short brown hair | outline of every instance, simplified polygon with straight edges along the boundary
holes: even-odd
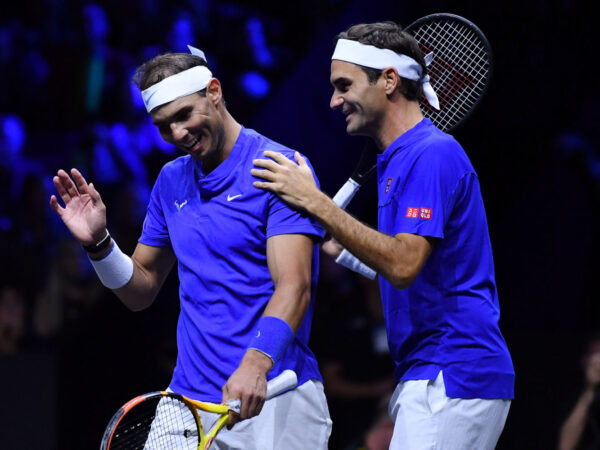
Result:
[[[196,55],[185,53],[167,53],[157,56],[141,65],[136,71],[133,77],[133,81],[142,91],[168,77],[184,71],[196,66],[204,66],[208,67],[207,62],[202,58]]]
[[[427,70],[423,55],[416,40],[408,33],[402,30],[401,26],[391,21],[379,22],[354,25],[347,30],[337,35],[335,39],[335,43],[339,39],[345,39],[357,41],[363,44],[391,50],[397,53],[406,55],[412,58],[420,64],[423,70],[422,75],[427,75]],[[422,85],[419,81],[411,80],[401,77],[402,81],[399,90],[409,100],[417,100],[423,95]],[[367,75],[368,79],[371,84],[375,84],[381,75],[381,70],[360,66]]]

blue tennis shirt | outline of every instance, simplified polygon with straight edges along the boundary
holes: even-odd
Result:
[[[395,375],[398,380],[433,379],[443,370],[447,396],[458,398],[512,398],[515,375],[508,349],[498,326],[499,307],[491,245],[483,202],[477,175],[463,149],[453,137],[437,129],[429,119],[425,119],[393,142],[378,159],[379,230],[387,234],[409,233],[436,238],[435,246],[421,272],[410,287],[400,291],[380,276],[380,286],[391,353],[396,363]]]
[[[221,402],[222,387],[239,365],[262,314],[274,291],[274,286],[267,266],[266,243],[271,236],[286,234],[306,234],[321,239],[325,231],[315,220],[291,208],[275,195],[254,187],[252,183],[258,179],[250,174],[254,158],[264,158],[264,150],[280,152],[289,158],[293,158],[293,151],[249,129],[243,128],[227,159],[208,175],[203,173],[201,163],[186,155],[164,165],[153,189],[139,242],[151,246],[172,246],[178,261],[181,309],[177,329],[178,357],[170,387],[175,392],[204,401]],[[313,313],[318,271],[318,245],[314,245],[312,264],[312,296],[310,306],[293,342],[269,374],[269,379],[288,369],[296,371],[299,385],[312,378],[321,380],[314,354],[307,346]]]

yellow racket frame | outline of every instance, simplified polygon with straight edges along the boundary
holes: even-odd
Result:
[[[180,395],[182,401],[192,412],[198,425],[199,433],[199,438],[198,450],[208,450],[217,434],[223,427],[226,423],[229,415],[229,411],[233,409],[227,404],[218,404],[214,403],[197,401]],[[199,415],[198,410],[219,414],[220,416],[208,431],[207,434],[205,434],[203,425]],[[172,394],[168,392],[160,391],[166,394]]]

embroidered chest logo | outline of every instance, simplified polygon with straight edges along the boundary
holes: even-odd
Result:
[[[242,194],[238,194],[234,195],[228,194],[227,199],[227,201],[231,201],[237,198],[242,196]]]
[[[392,177],[389,177],[387,180],[387,184],[385,190],[385,194],[388,194],[390,189],[390,186],[392,182]]]
[[[178,211],[182,211],[180,210],[189,202],[186,200],[182,202],[184,203],[179,204],[177,200],[174,203],[177,208]]]
[[[422,208],[408,207],[407,210],[406,217],[408,218],[412,218],[414,219],[419,218],[427,220],[431,220],[432,214],[432,209],[430,208]]]

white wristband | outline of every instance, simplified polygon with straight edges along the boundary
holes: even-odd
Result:
[[[364,276],[370,279],[374,279],[376,277],[377,273],[372,269],[362,262],[351,253],[345,249],[344,249],[335,261],[339,264]]]
[[[113,239],[113,245],[109,253],[103,258],[99,260],[94,260],[89,258],[99,278],[103,285],[111,289],[117,289],[122,287],[128,283],[132,276],[134,268],[131,258],[124,254]]]

